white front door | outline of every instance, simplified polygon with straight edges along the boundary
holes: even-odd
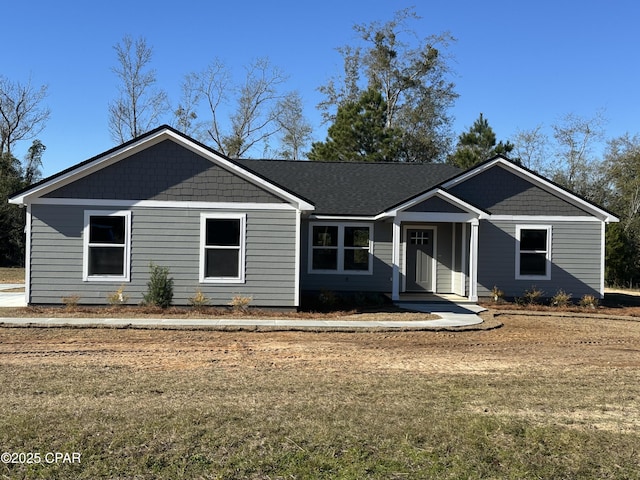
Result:
[[[434,229],[426,228],[413,228],[407,230],[406,241],[406,291],[417,291],[432,292],[435,290],[433,285],[434,275],[433,269],[434,261]]]

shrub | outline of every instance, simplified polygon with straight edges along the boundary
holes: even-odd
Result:
[[[210,301],[208,297],[207,298],[199,288],[193,297],[189,297],[189,302],[196,310],[200,310],[209,305]]]
[[[338,303],[339,299],[336,293],[330,290],[325,289],[321,289],[320,293],[318,297],[318,302],[322,308],[334,308]]]
[[[252,297],[248,297],[239,295],[235,295],[228,304],[232,306],[234,311],[240,311],[244,312],[247,311],[249,305],[252,300]]]
[[[504,292],[501,290],[496,286],[494,286],[491,291],[491,296],[494,302],[498,303],[502,300],[504,296]]]
[[[556,294],[552,297],[551,301],[551,305],[557,307],[567,307],[571,302],[572,294],[568,293],[561,289],[559,289]]]
[[[145,305],[156,306],[162,308],[166,308],[170,306],[173,298],[173,279],[169,277],[169,268],[155,265],[152,263],[150,266],[150,279],[147,284],[148,288],[147,292],[143,297]]]
[[[62,302],[67,310],[72,311],[76,309],[80,300],[80,296],[76,294],[77,295],[71,295],[63,297],[61,298]]]
[[[120,306],[126,304],[130,296],[124,293],[124,285],[121,285],[119,289],[107,296],[107,299],[110,305],[116,306]]]
[[[598,305],[599,301],[596,297],[592,295],[586,294],[581,298],[579,303],[581,307],[595,309]]]
[[[528,305],[535,305],[539,304],[544,294],[545,293],[534,285],[530,290],[525,290],[523,297],[524,303]]]

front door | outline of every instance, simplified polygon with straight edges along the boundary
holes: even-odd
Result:
[[[406,262],[406,291],[422,291],[433,292],[433,253],[434,229],[407,229]]]

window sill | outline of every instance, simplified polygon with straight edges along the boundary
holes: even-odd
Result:
[[[515,280],[525,280],[544,281],[551,280],[551,276],[549,275],[516,275]]]
[[[236,279],[238,278],[205,278],[200,280],[200,284],[242,284],[246,283],[244,278]]]
[[[307,274],[333,275],[356,275],[360,276],[371,275],[374,273],[372,271],[342,270],[343,271],[331,270],[309,270]]]
[[[83,278],[83,282],[115,282],[113,283],[121,282],[119,283],[126,282],[130,282],[130,278],[125,276],[91,276]]]

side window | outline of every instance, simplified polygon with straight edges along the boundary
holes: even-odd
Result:
[[[130,250],[131,212],[85,211],[85,224],[83,236],[84,244],[83,267],[83,280],[88,281],[130,281]]]
[[[244,282],[245,248],[245,231],[246,215],[202,214],[201,225],[200,281],[204,283],[239,283]]]
[[[526,225],[526,226],[516,226],[516,279],[537,279],[546,280],[551,278],[551,226],[542,226]]]

